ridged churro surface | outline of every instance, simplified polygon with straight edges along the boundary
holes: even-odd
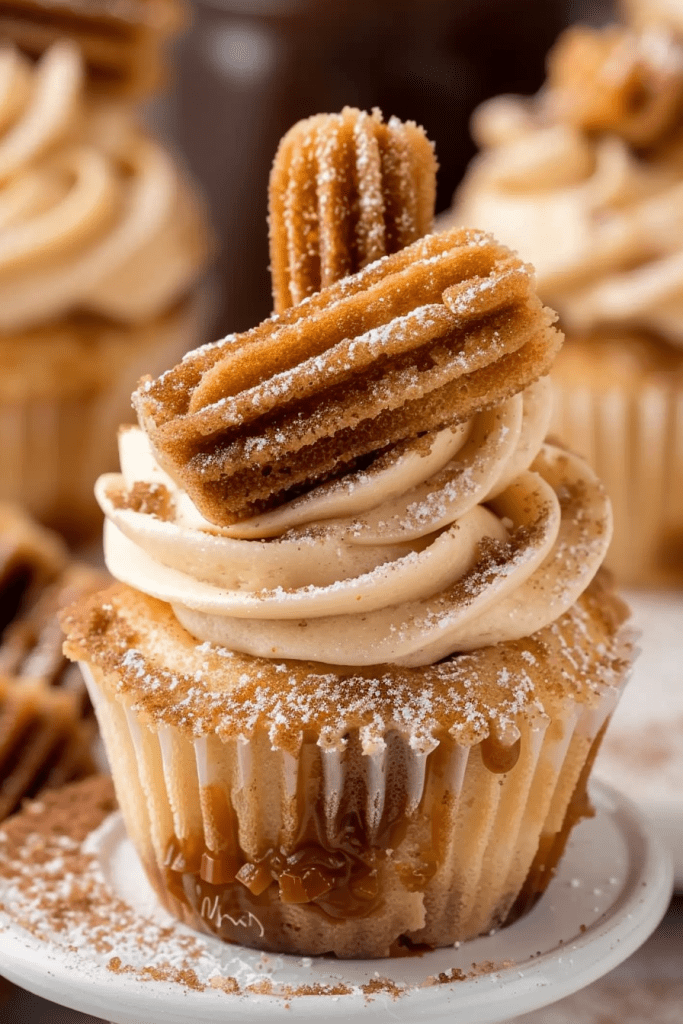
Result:
[[[157,380],[144,379],[132,398],[162,468],[179,480],[201,513],[214,524],[228,524],[277,506],[326,479],[359,466],[364,458],[427,431],[458,423],[520,391],[548,371],[562,338],[552,325],[555,316],[543,307],[534,293],[532,271],[483,232],[457,230],[429,236],[343,280],[250,331],[197,350]]]
[[[432,230],[435,200],[437,164],[433,147],[422,129],[413,122],[404,123],[393,117],[385,124],[378,109],[370,114],[347,106],[338,114],[320,114],[298,123],[282,138],[272,169],[269,188],[270,253],[275,312],[280,312],[379,258],[403,248]]]

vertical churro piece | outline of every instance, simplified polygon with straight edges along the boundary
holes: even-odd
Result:
[[[275,312],[280,312],[379,258],[402,249],[432,230],[437,162],[433,145],[415,122],[402,122],[393,117],[385,124],[379,110],[368,113],[346,106],[340,114],[321,114],[297,123],[283,138],[273,163],[269,191],[270,253]]]

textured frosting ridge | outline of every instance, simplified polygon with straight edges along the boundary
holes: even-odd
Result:
[[[92,313],[130,324],[158,315],[185,295],[206,258],[207,240],[198,209],[170,157],[138,128],[125,108],[85,98],[82,62],[76,47],[66,41],[53,45],[35,66],[11,47],[0,49],[0,331],[18,331],[74,313]]]
[[[346,665],[401,664],[410,666],[431,664],[452,653],[527,636],[563,615],[588,585],[602,562],[611,534],[610,506],[602,488],[583,461],[543,442],[551,410],[547,378],[457,427],[431,432],[379,459],[367,468],[321,486],[268,514],[228,527],[216,527],[204,520],[182,490],[158,466],[140,429],[122,432],[120,442],[122,473],[101,477],[96,494],[106,515],[105,554],[111,574],[134,588],[171,604],[179,621],[196,637],[246,654]]]
[[[472,163],[451,216],[459,223],[474,223],[492,231],[536,266],[539,295],[560,312],[564,326],[577,333],[618,325],[657,332],[676,345],[683,345],[683,131],[683,49],[661,29],[637,33],[614,26],[602,30],[574,29],[565,33],[551,55],[547,85],[535,98],[499,97],[486,103],[474,114],[473,131],[484,152]]]

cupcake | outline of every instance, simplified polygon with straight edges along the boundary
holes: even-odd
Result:
[[[561,341],[552,313],[537,300],[529,267],[482,232],[455,230],[426,237],[319,291],[248,332],[199,349],[158,379],[144,379],[133,397],[140,424],[119,434],[121,473],[101,477],[96,492],[106,516],[105,555],[117,585],[70,608],[63,616],[66,655],[82,664],[112,765],[115,787],[130,836],[163,906],[191,926],[229,941],[283,953],[383,958],[410,944],[446,945],[485,933],[527,909],[544,890],[575,822],[587,812],[586,779],[631,661],[626,609],[600,569],[611,535],[610,501],[586,462],[544,441],[551,410],[547,374]]]
[[[116,464],[111,441],[118,424],[131,419],[129,392],[143,371],[154,365],[158,371],[200,340],[201,300],[195,285],[207,255],[207,235],[196,201],[169,155],[139,128],[128,106],[93,98],[84,88],[82,59],[74,43],[58,42],[34,65],[8,45],[0,51],[0,73],[7,84],[0,101],[0,421],[4,445],[0,459],[0,498],[23,503],[36,517],[74,536],[82,535],[96,519],[91,485],[99,473]]]
[[[552,374],[557,393],[553,432],[589,459],[607,486],[614,505],[616,534],[607,562],[621,580],[631,584],[667,584],[683,582],[683,271],[680,214],[683,192],[683,48],[662,30],[633,31],[612,25],[602,30],[568,29],[549,56],[547,84],[535,98],[500,97],[483,105],[473,116],[473,132],[483,151],[470,168],[447,223],[477,224],[493,232],[535,265],[540,296],[558,311],[568,340]]]
[[[96,723],[81,674],[61,653],[62,637],[58,619],[59,609],[101,588],[105,575],[69,559],[61,538],[31,521],[19,508],[0,503],[0,821],[18,809],[22,800],[95,772]]]

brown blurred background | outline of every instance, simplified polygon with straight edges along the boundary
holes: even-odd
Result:
[[[532,93],[542,84],[546,52],[565,24],[579,20],[598,23],[608,20],[614,5],[606,0],[299,0],[195,0],[193,28],[177,46],[177,70],[171,93],[153,108],[150,115],[156,126],[184,155],[207,196],[220,245],[216,277],[218,296],[217,335],[250,327],[270,313],[266,212],[268,171],[279,139],[295,120],[320,112],[337,111],[347,104],[417,120],[436,143],[439,160],[438,210],[445,208],[474,150],[467,128],[470,111],[484,98],[502,92]]]

